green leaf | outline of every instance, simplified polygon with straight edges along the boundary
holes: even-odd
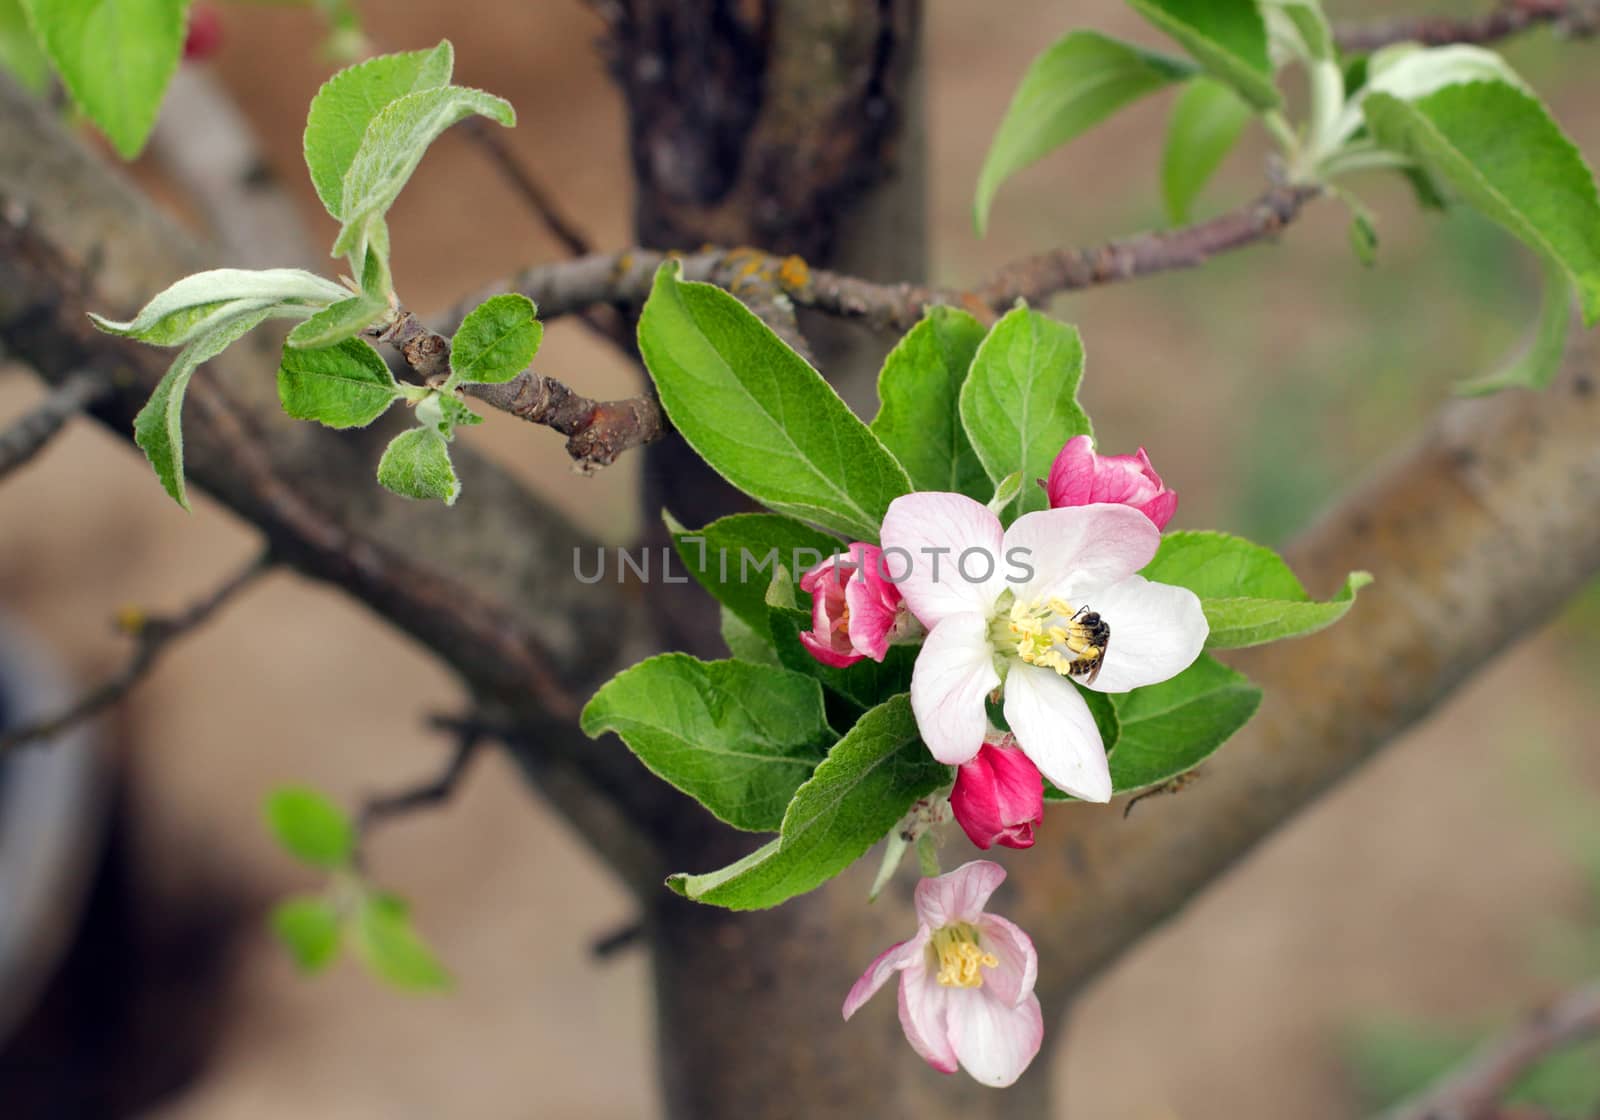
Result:
[[[811,619],[787,611],[771,610],[769,618],[769,627],[780,663],[787,668],[814,678],[831,692],[847,701],[858,712],[872,708],[894,695],[908,690],[919,646],[901,645],[890,647],[882,663],[866,658],[842,668],[825,665],[812,656],[798,641],[800,632],[810,629]]]
[[[758,513],[730,515],[692,532],[668,518],[668,527],[684,567],[711,595],[759,633],[767,632],[766,591],[779,565],[803,573],[829,557],[846,550],[842,541],[785,516]]]
[[[1048,505],[1043,489],[1030,483],[1046,476],[1056,456],[1070,437],[1093,432],[1089,419],[1075,398],[1084,368],[1084,352],[1077,329],[1022,306],[1006,313],[979,347],[960,397],[960,417],[969,438],[990,479],[997,484],[1012,472],[1021,470],[1024,482],[1014,510],[1017,515]]]
[[[1062,38],[1035,59],[1024,76],[991,145],[980,175],[974,206],[975,222],[980,234],[984,231],[993,197],[1005,179],[1099,123],[1129,103],[1195,72],[1192,65],[1089,31],[1075,31]]]
[[[419,426],[434,430],[447,441],[453,440],[455,427],[481,424],[484,418],[475,413],[458,397],[450,393],[433,391],[418,403],[414,415]]]
[[[681,281],[677,261],[668,261],[659,270],[639,323],[639,345],[668,417],[692,448],[730,483],[772,509],[857,539],[875,540],[889,502],[910,490],[910,482],[901,466],[818,373],[733,296],[709,284]]]
[[[23,88],[34,94],[42,94],[48,86],[50,74],[48,59],[29,25],[20,0],[0,0],[0,68],[12,74]]]
[[[1469,396],[1484,395],[1510,388],[1542,389],[1547,387],[1560,371],[1569,329],[1573,291],[1566,272],[1554,262],[1546,262],[1540,315],[1534,336],[1527,349],[1498,372],[1458,385],[1457,392]]]
[[[385,318],[389,312],[388,302],[361,294],[327,306],[296,327],[289,335],[286,341],[287,347],[299,349],[315,349],[330,346],[356,336]]]
[[[1199,765],[1254,716],[1261,699],[1262,691],[1244,676],[1203,654],[1191,667],[1170,680],[1111,697],[1119,722],[1120,736],[1109,760],[1114,792],[1121,794],[1157,786]]]
[[[411,991],[434,991],[448,989],[453,981],[432,950],[416,931],[403,904],[384,894],[371,894],[364,898],[355,916],[352,931],[352,947],[363,962],[378,978],[396,988]]]
[[[270,927],[290,952],[300,970],[307,975],[320,972],[336,958],[340,947],[342,931],[339,913],[329,901],[319,896],[303,895],[288,899],[276,906],[270,916]]]
[[[166,491],[183,509],[189,510],[184,470],[181,411],[189,382],[200,365],[217,355],[272,314],[271,309],[253,311],[222,322],[192,340],[179,353],[134,421],[134,442],[143,450]]]
[[[530,365],[540,345],[543,327],[536,317],[536,306],[526,296],[513,293],[493,296],[467,315],[451,341],[450,364],[452,372],[449,388],[460,382],[481,383],[502,383],[514,379]]]
[[[694,799],[724,823],[747,831],[778,830],[791,797],[815,770],[835,736],[826,723],[820,686],[808,676],[738,660],[702,662],[686,654],[670,653],[648,659],[617,675],[597,692],[582,711],[581,727],[591,737],[614,731],[654,774]]]
[[[280,307],[287,313],[299,308],[307,316],[317,309],[346,298],[350,293],[338,284],[306,271],[298,269],[245,270],[219,269],[189,275],[176,282],[149,301],[131,321],[118,322],[90,313],[89,317],[98,330],[160,346],[180,346],[220,327],[225,321],[265,308]]]
[[[339,215],[344,225],[332,251],[335,256],[356,254],[356,260],[365,260],[362,242],[370,237],[370,222],[381,218],[397,198],[433,140],[452,125],[472,115],[483,115],[508,128],[515,124],[515,112],[509,102],[480,90],[448,86],[407,94],[387,104],[372,119],[344,177]]]
[[[782,667],[769,637],[764,633],[758,632],[731,610],[724,606],[720,608],[720,631],[722,638],[732,657],[738,660],[778,668]]]
[[[900,695],[868,712],[833,748],[808,782],[799,788],[784,817],[780,837],[726,868],[705,874],[677,874],[668,878],[668,887],[693,900],[737,910],[768,908],[814,888],[838,874],[893,828],[917,800],[952,780],[951,769],[936,762],[919,739],[908,696]]]
[[[450,459],[446,440],[436,429],[419,427],[403,432],[391,441],[380,461],[377,474],[379,483],[396,494],[415,500],[441,500],[452,506],[460,495],[461,486]]]
[[[1415,158],[1484,214],[1504,226],[1543,257],[1561,265],[1577,290],[1586,326],[1600,320],[1600,200],[1591,171],[1576,148],[1535,98],[1504,81],[1482,81],[1444,87],[1412,103],[1375,91],[1362,101],[1367,121],[1379,144]]]
[[[1156,555],[1142,573],[1147,579],[1188,588],[1200,597],[1210,627],[1207,648],[1239,648],[1307,634],[1331,625],[1349,611],[1358,590],[1372,581],[1368,572],[1351,572],[1340,591],[1328,602],[1313,601],[1287,564],[1273,550],[1220,532],[1176,531],[1165,534]]]
[[[1283,101],[1273,82],[1273,69],[1269,60],[1267,29],[1256,0],[1128,0],[1129,4],[1146,19],[1176,40],[1215,77],[1223,80],[1257,109],[1276,109]]]
[[[138,155],[153,128],[164,92],[178,64],[185,35],[185,0],[22,0],[33,30],[79,108],[102,130],[124,160]]]
[[[400,53],[376,57],[340,71],[326,81],[312,100],[302,141],[310,177],[324,205],[335,218],[342,217],[343,181],[373,118],[386,106],[404,95],[448,85],[453,67],[453,47],[447,39],[431,50]]]
[[[280,844],[296,858],[312,866],[331,869],[347,866],[355,850],[355,831],[346,813],[324,795],[310,787],[290,786],[274,790],[265,800],[263,810],[268,826]]]
[[[1349,238],[1352,250],[1360,263],[1366,267],[1373,267],[1376,262],[1379,239],[1372,215],[1364,209],[1353,209],[1349,229]],[[1563,336],[1565,326],[1563,321]]]
[[[334,429],[363,428],[382,416],[402,392],[384,359],[363,340],[347,339],[333,346],[319,349],[284,349],[278,373],[278,393],[285,412],[293,418],[316,421]]]
[[[1175,225],[1187,222],[1195,199],[1237,141],[1254,110],[1225,84],[1202,75],[1189,82],[1175,104],[1169,124],[1161,171],[1163,196],[1169,221]]]
[[[916,489],[964,493],[980,501],[986,498],[991,484],[961,425],[958,413],[959,394],[974,356],[986,333],[983,325],[968,312],[936,305],[905,335],[888,356],[877,380],[881,406],[870,427],[887,449],[900,461]]]
[[[1337,52],[1332,30],[1318,0],[1261,0],[1263,12],[1267,23],[1270,39],[1280,42],[1291,33],[1295,54],[1309,61],[1330,61],[1335,59]]]

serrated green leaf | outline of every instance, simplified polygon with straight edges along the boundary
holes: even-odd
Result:
[[[414,428],[394,437],[379,463],[377,478],[380,484],[400,496],[417,500],[441,500],[452,506],[459,496],[461,486],[450,459],[446,440],[433,428]]]
[[[312,866],[330,869],[346,866],[352,857],[355,846],[355,831],[347,814],[323,794],[309,787],[290,786],[273,790],[264,801],[263,811],[266,822],[279,843],[294,857]]]
[[[1006,313],[979,347],[960,397],[960,417],[970,442],[992,481],[997,483],[1020,469],[1024,482],[1013,509],[1014,516],[1048,505],[1043,489],[1030,483],[1045,476],[1068,438],[1093,431],[1088,417],[1075,398],[1084,369],[1084,352],[1077,329],[1023,306]]]
[[[515,124],[516,113],[508,101],[480,90],[447,86],[407,94],[387,104],[372,118],[344,177],[339,216],[344,224],[333,250],[333,256],[357,254],[355,259],[365,261],[364,242],[371,236],[369,223],[382,218],[406,184],[431,143],[450,126],[472,115],[483,115],[508,128]]]
[[[1090,31],[1074,31],[1055,43],[1033,61],[1016,91],[985,158],[974,202],[975,223],[980,235],[985,230],[992,199],[1006,178],[1100,123],[1123,106],[1195,72],[1190,64]]]
[[[534,303],[524,295],[511,293],[492,296],[467,315],[451,341],[450,364],[452,374],[448,388],[460,383],[502,383],[514,379],[528,367],[539,348],[543,331]]]
[[[968,312],[936,305],[905,335],[888,356],[878,378],[879,411],[869,427],[901,464],[917,489],[964,493],[981,501],[988,494],[991,484],[961,425],[958,413],[959,394],[974,356],[986,329]]]
[[[1175,531],[1165,534],[1156,555],[1142,573],[1149,579],[1188,588],[1200,597],[1210,628],[1207,649],[1238,648],[1313,633],[1340,619],[1352,607],[1357,591],[1372,581],[1366,572],[1351,572],[1340,591],[1328,602],[1313,601],[1287,564],[1274,551],[1244,539],[1217,532]]]
[[[1237,141],[1254,112],[1229,86],[1203,75],[1189,82],[1175,104],[1168,126],[1161,173],[1163,196],[1169,221],[1175,225],[1187,222],[1195,199]]]
[[[161,101],[179,60],[185,35],[185,0],[22,0],[36,37],[80,109],[97,125],[124,159],[132,159],[142,148],[156,120]]]
[[[220,353],[272,314],[270,309],[253,311],[230,319],[196,337],[181,350],[134,421],[134,441],[144,452],[166,491],[185,510],[189,509],[184,469],[181,412],[188,385],[199,366]]]
[[[750,626],[765,634],[767,621],[766,591],[779,565],[801,573],[845,549],[842,541],[787,517],[774,514],[737,514],[719,519],[697,531],[689,531],[669,520],[668,526],[676,549],[686,569],[710,594]]]
[[[680,281],[678,262],[668,261],[659,270],[639,324],[639,346],[669,419],[692,448],[725,479],[769,508],[862,540],[875,540],[889,502],[912,488],[903,468],[812,367],[735,298],[713,285]]]
[[[1209,73],[1228,84],[1256,109],[1276,109],[1283,101],[1273,81],[1273,69],[1269,58],[1267,29],[1256,0],[1127,0],[1131,7],[1182,45]]]
[[[1109,760],[1114,792],[1120,795],[1159,785],[1199,765],[1251,719],[1260,704],[1262,691],[1244,676],[1203,654],[1191,667],[1168,681],[1112,696],[1121,734]]]
[[[769,637],[764,633],[759,633],[736,614],[723,605],[720,609],[720,634],[730,654],[734,659],[776,668],[782,667],[777,654]]]
[[[284,349],[277,377],[279,397],[284,411],[292,418],[315,421],[335,429],[366,427],[385,413],[395,400],[404,395],[388,366],[370,345],[359,339],[346,339],[339,344],[319,349]]]
[[[35,94],[43,93],[48,86],[50,71],[48,59],[29,25],[20,0],[0,0],[0,67],[14,76],[22,87]]]
[[[1496,373],[1458,385],[1457,392],[1469,396],[1485,395],[1509,388],[1543,389],[1547,387],[1560,371],[1570,325],[1573,290],[1565,269],[1553,262],[1546,262],[1543,272],[1544,282],[1541,298],[1541,310],[1534,336],[1526,350]]]
[[[398,989],[417,992],[446,990],[453,981],[432,950],[416,931],[404,906],[381,894],[373,894],[364,898],[355,916],[351,932],[351,946],[363,963],[381,980]]]
[[[808,676],[738,660],[702,662],[685,654],[669,653],[646,660],[617,675],[597,692],[582,711],[581,727],[591,737],[614,731],[654,774],[694,799],[727,825],[750,831],[776,831],[796,790],[809,778],[835,737],[826,722],[820,685]]]
[[[936,762],[919,739],[908,696],[900,695],[868,712],[833,748],[808,782],[799,788],[784,817],[780,837],[728,867],[703,875],[677,874],[667,880],[670,888],[693,900],[736,910],[768,908],[823,884],[853,862],[897,824],[914,802],[952,780],[952,770]]]
[[[1600,200],[1591,171],[1580,153],[1536,99],[1506,82],[1492,81],[1447,86],[1412,103],[1384,93],[1370,93],[1362,102],[1367,121],[1379,144],[1417,159],[1467,201],[1566,272],[1577,291],[1586,326],[1600,320]]]
[[[301,307],[305,315],[349,296],[349,292],[336,283],[301,269],[277,269],[261,270],[217,269],[185,276],[149,301],[130,321],[118,322],[90,313],[89,318],[102,331],[159,346],[180,346],[221,326],[227,320],[270,307],[282,307],[286,312]]]
[[[277,905],[270,916],[270,925],[276,935],[289,951],[300,971],[308,975],[320,972],[337,957],[340,948],[342,932],[339,914],[329,901],[319,896],[295,896]]]
[[[384,319],[390,313],[387,302],[361,294],[327,306],[296,327],[289,335],[286,341],[287,347],[299,349],[314,349],[331,346],[356,336]]]
[[[447,39],[431,50],[382,55],[339,71],[323,84],[311,103],[303,139],[303,150],[312,181],[328,212],[336,218],[342,217],[343,180],[374,117],[392,101],[409,94],[448,85],[453,67],[453,47]]]

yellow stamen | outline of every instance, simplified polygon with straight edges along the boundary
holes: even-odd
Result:
[[[981,987],[983,982],[981,968],[994,968],[1000,963],[995,955],[979,948],[977,931],[971,924],[962,922],[943,927],[933,934],[930,949],[938,968],[935,978],[939,985],[949,987],[972,988]]]

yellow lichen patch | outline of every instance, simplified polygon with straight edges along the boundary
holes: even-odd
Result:
[[[786,291],[796,292],[805,288],[810,283],[810,270],[805,261],[797,255],[789,255],[780,263],[778,274],[779,280]]]

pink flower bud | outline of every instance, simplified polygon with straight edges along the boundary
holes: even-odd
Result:
[[[833,556],[805,574],[800,581],[800,588],[813,596],[813,629],[800,635],[801,644],[821,663],[835,667],[845,667],[865,657],[882,662],[891,640],[913,624],[897,587],[885,578],[880,548],[855,541],[848,552]]]
[[[970,761],[960,766],[950,800],[955,818],[972,842],[980,849],[987,850],[994,844],[1017,849],[1029,848],[1034,844],[1033,828],[1043,820],[1043,787],[1040,772],[1008,733],[995,742],[987,741]]]
[[[199,61],[212,57],[220,48],[223,38],[222,20],[217,10],[208,4],[197,4],[191,9],[183,50],[184,60]]]
[[[1143,448],[1134,455],[1110,456],[1096,454],[1091,437],[1082,434],[1069,440],[1055,459],[1048,478],[1044,483],[1052,509],[1101,503],[1126,505],[1141,511],[1161,530],[1176,512],[1177,494],[1165,488]]]

